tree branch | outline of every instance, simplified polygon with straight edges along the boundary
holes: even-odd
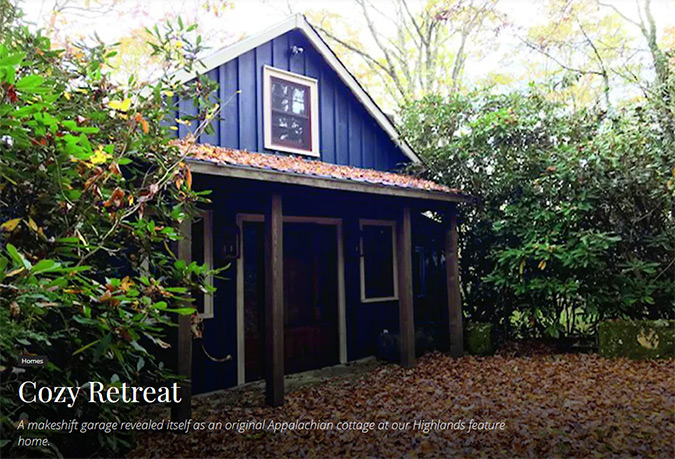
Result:
[[[360,5],[369,30],[375,42],[383,53],[389,69],[388,73],[396,86],[402,97],[407,100],[407,95],[397,74],[389,52],[380,40],[379,36],[370,16],[364,0],[354,0]]]
[[[629,22],[638,27],[642,28],[643,26],[644,25],[623,14],[615,5],[604,3],[600,1],[597,1],[597,5],[610,8],[613,10],[621,17],[628,22]]]
[[[337,37],[331,33],[327,30],[318,25],[314,25],[315,28],[322,33],[331,40],[362,57],[368,63],[379,68],[389,74],[389,69],[378,61],[372,56],[364,51],[349,43]]]
[[[610,90],[609,81],[609,77],[604,62],[597,49],[595,45],[586,32],[578,18],[578,16],[575,16],[578,25],[580,29],[586,40],[591,47],[593,51],[602,70],[601,75],[603,79],[604,85],[605,100],[607,108],[611,107],[610,106],[610,101],[609,94]]]
[[[540,53],[547,57],[564,69],[570,71],[585,75],[590,74],[598,75],[602,76],[602,72],[594,70],[585,70],[569,66],[563,63],[550,53],[543,49],[534,45],[521,37],[517,37],[521,42],[531,49]]]
[[[406,0],[399,0],[399,4],[403,5],[403,9],[407,14],[414,28],[422,41],[422,43],[428,46],[429,44],[424,41],[424,35],[419,25],[410,11]]]

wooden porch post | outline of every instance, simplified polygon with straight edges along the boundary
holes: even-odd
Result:
[[[177,355],[176,368],[177,374],[184,376],[186,378],[180,385],[179,397],[181,398],[181,403],[171,405],[171,418],[175,421],[183,421],[191,418],[191,400],[192,352],[191,315],[179,315],[178,320],[177,343]],[[189,264],[192,258],[192,221],[186,218],[181,224],[181,232],[183,236],[182,240],[178,242],[178,258]]]
[[[462,307],[459,280],[458,251],[457,216],[456,205],[452,205],[447,214],[449,220],[446,228],[445,241],[446,276],[449,319],[450,347],[450,353],[452,357],[460,357],[464,355],[463,341]]]
[[[412,251],[410,206],[405,204],[398,219],[397,228],[397,264],[400,330],[399,334],[400,356],[401,365],[405,368],[412,368],[415,364],[415,345],[413,299],[412,270]]]
[[[271,195],[265,214],[265,364],[266,386],[266,403],[271,406],[281,406],[284,402],[284,324],[283,251],[283,226],[282,199],[280,194],[276,192]]]

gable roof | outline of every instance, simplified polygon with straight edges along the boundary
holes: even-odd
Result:
[[[188,138],[174,141],[181,151],[188,156],[194,171],[200,173],[231,176],[237,178],[251,178],[268,181],[305,185],[324,188],[390,195],[397,195],[425,199],[455,202],[464,202],[470,199],[460,191],[428,180],[407,175],[328,163],[313,159],[308,159],[296,156],[285,156],[263,153],[253,153],[246,151],[195,143],[195,138]]]
[[[260,33],[251,36],[229,46],[225,47],[206,57],[202,61],[204,68],[189,72],[179,71],[176,76],[180,82],[186,82],[201,74],[208,72],[271,40],[292,30],[300,30],[309,41],[337,74],[344,84],[350,89],[357,99],[396,145],[401,149],[402,153],[414,163],[421,163],[420,158],[401,137],[396,127],[393,123],[340,60],[324,40],[302,14],[296,14]]]

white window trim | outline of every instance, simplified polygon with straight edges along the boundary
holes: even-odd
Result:
[[[364,226],[386,226],[391,227],[392,235],[392,244],[393,282],[394,296],[388,297],[366,298],[365,269],[365,259],[363,249],[363,237],[359,236],[360,264],[360,293],[362,303],[368,303],[390,301],[398,300],[398,273],[397,258],[396,235],[396,221],[390,220],[359,219],[359,230],[362,232]]]
[[[264,147],[267,149],[299,154],[316,157],[320,157],[319,144],[319,109],[318,82],[316,79],[286,71],[265,65],[263,68],[263,114],[264,136]],[[307,150],[276,144],[273,141],[272,133],[271,98],[271,77],[310,87],[310,124],[311,150]]]
[[[202,212],[201,216],[203,219],[203,257],[204,263],[209,271],[213,270],[213,210],[207,210]],[[214,316],[214,297],[213,293],[204,293],[203,298],[203,312],[198,315],[203,319],[212,319]],[[214,277],[212,273],[209,273],[206,277],[206,281],[209,285],[213,285]]]

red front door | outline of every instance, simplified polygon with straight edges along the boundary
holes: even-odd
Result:
[[[284,365],[285,373],[293,373],[338,363],[337,272],[337,231],[335,226],[310,223],[284,223]],[[244,290],[245,366],[246,382],[264,378],[264,224],[259,222],[243,222]]]

